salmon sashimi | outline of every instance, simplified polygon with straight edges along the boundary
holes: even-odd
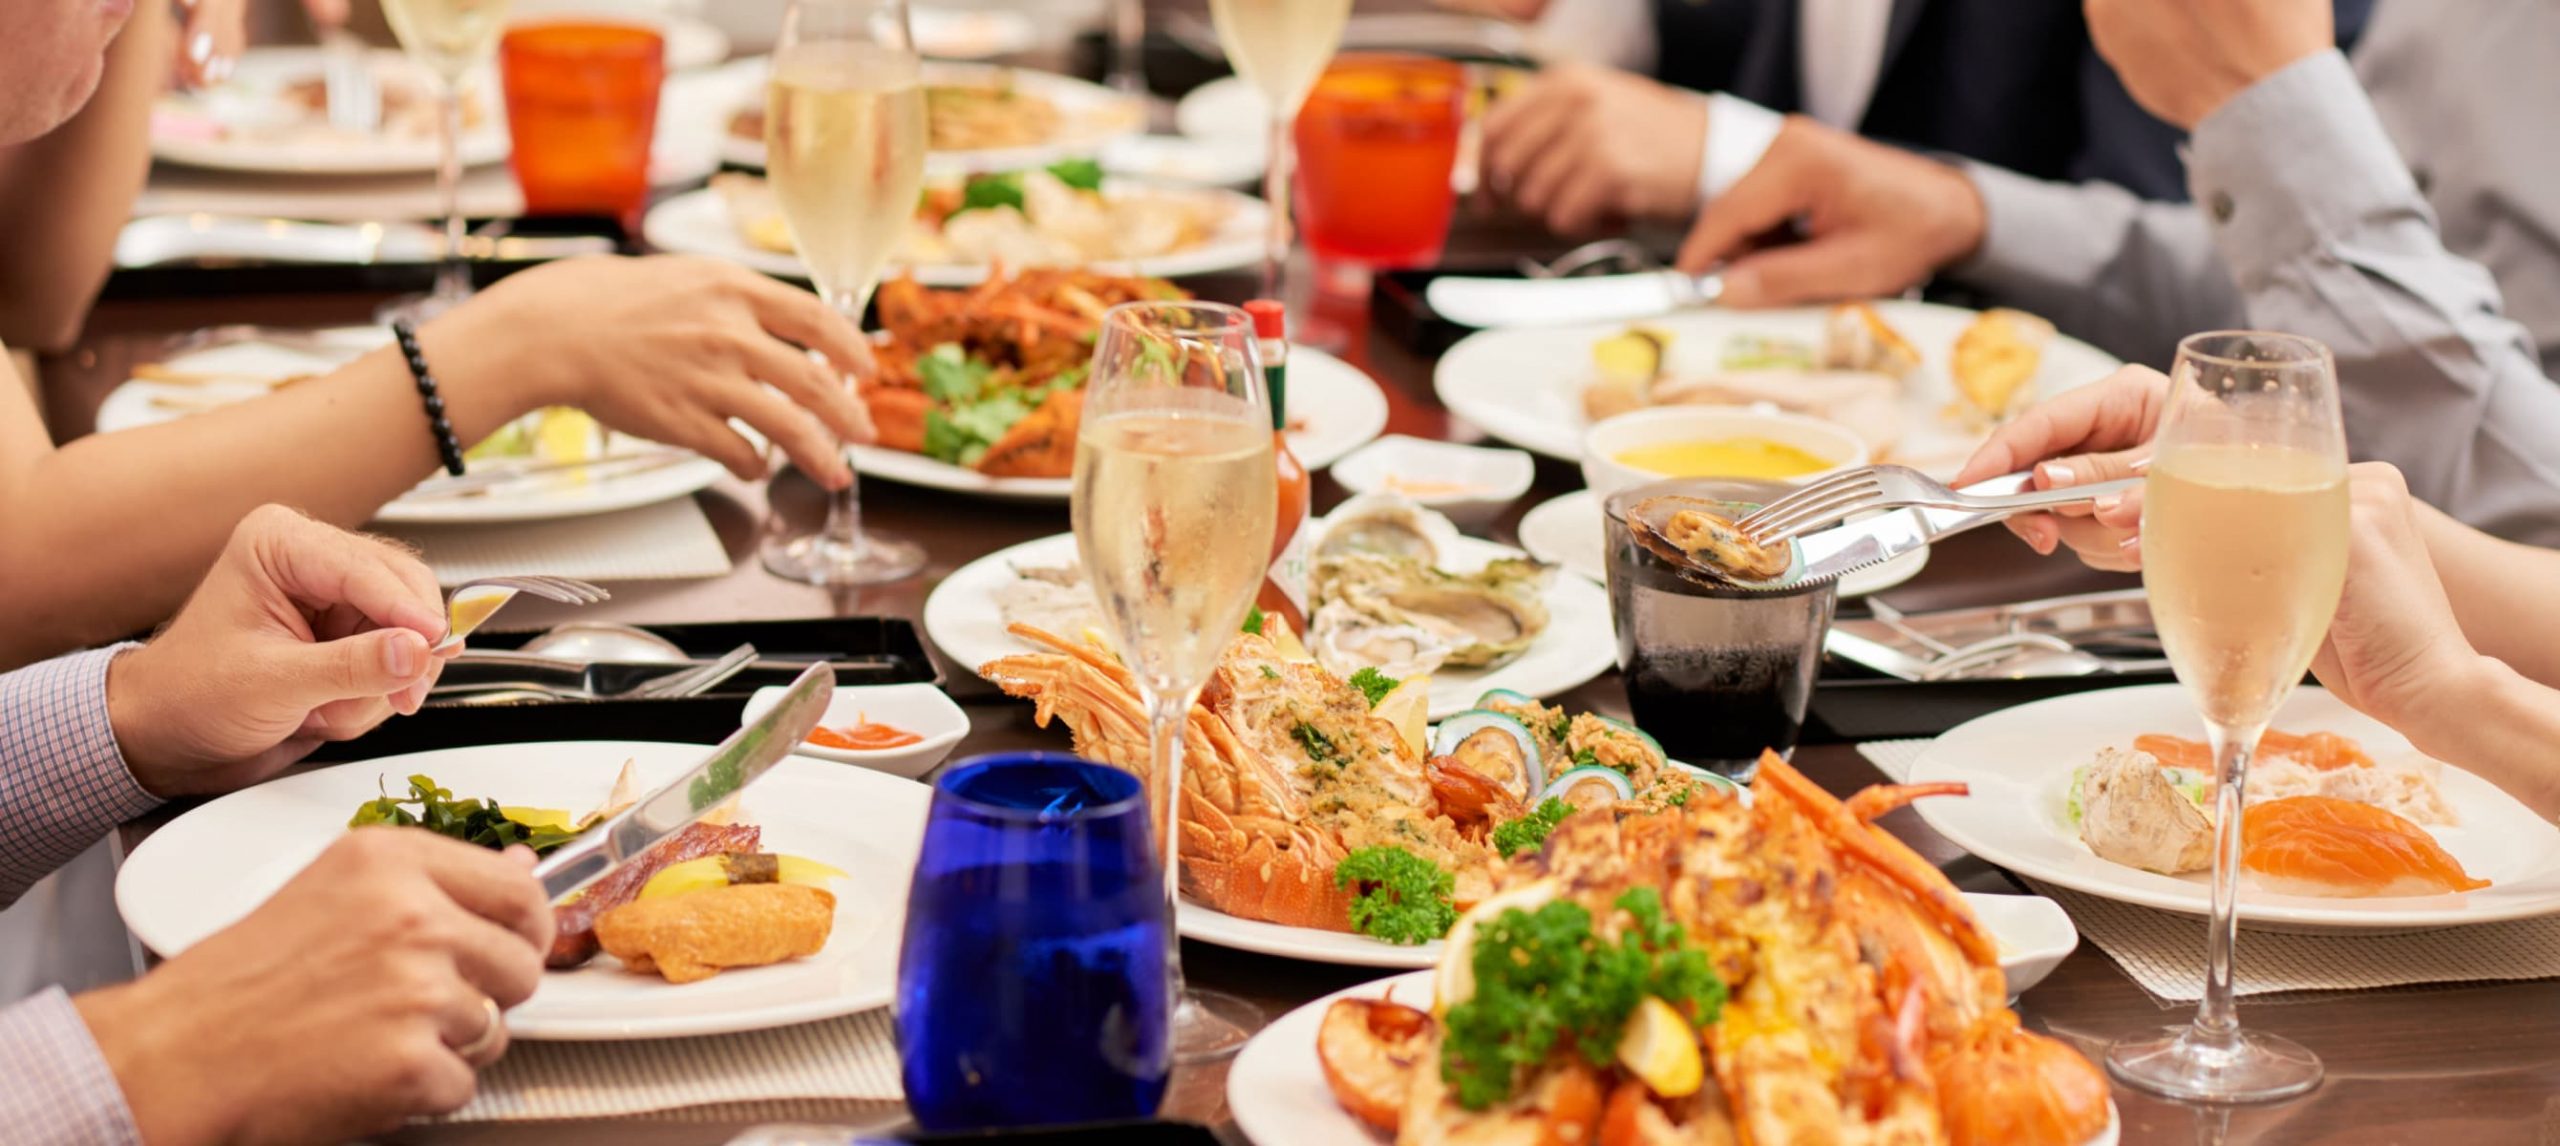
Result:
[[[2243,866],[2270,892],[2318,896],[2403,896],[2464,892],[2490,886],[2489,881],[2474,878],[2424,830],[2398,815],[2369,805],[2323,796],[2298,796],[2251,805],[2244,814]]]
[[[2354,740],[2327,731],[2298,736],[2271,729],[2262,736],[2256,752],[2258,758],[2286,757],[2319,772],[2349,767],[2370,768],[2376,764]],[[2160,734],[2145,734],[2135,738],[2134,749],[2149,754],[2163,766],[2188,769],[2211,776],[2215,769],[2211,749],[2207,743]]]

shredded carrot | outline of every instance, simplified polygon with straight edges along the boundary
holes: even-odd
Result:
[[[810,733],[807,742],[819,746],[846,750],[873,751],[909,746],[922,741],[922,736],[887,724],[867,721],[867,714],[858,714],[856,722],[839,730],[821,726]]]

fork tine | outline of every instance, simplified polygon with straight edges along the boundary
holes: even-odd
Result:
[[[1876,481],[1872,467],[1860,467],[1838,472],[1794,489],[1740,519],[1735,524],[1747,533],[1753,531],[1757,524],[1783,514],[1815,497],[1849,484],[1862,482],[1871,483]]]
[[[1766,544],[1791,536],[1809,527],[1840,518],[1881,501],[1882,489],[1874,483],[1842,487],[1819,497],[1803,499],[1783,513],[1761,522],[1745,531],[1756,541]]]

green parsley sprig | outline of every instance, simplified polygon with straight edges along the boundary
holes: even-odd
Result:
[[[1359,890],[1349,910],[1352,930],[1395,944],[1417,945],[1445,936],[1458,917],[1452,901],[1454,875],[1400,847],[1373,846],[1352,852],[1336,865],[1336,887],[1355,887]]]
[[[1349,684],[1363,693],[1370,707],[1374,708],[1402,682],[1398,679],[1388,676],[1373,666],[1360,668],[1347,679]]]
[[[1526,816],[1497,825],[1491,835],[1491,842],[1499,855],[1508,858],[1522,851],[1534,849],[1540,846],[1558,823],[1575,809],[1562,798],[1548,797]]]

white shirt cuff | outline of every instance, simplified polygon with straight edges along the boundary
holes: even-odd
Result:
[[[1701,200],[1710,200],[1724,192],[1754,168],[1773,142],[1785,122],[1782,115],[1745,100],[1720,92],[1709,95],[1709,116],[1699,183]]]

